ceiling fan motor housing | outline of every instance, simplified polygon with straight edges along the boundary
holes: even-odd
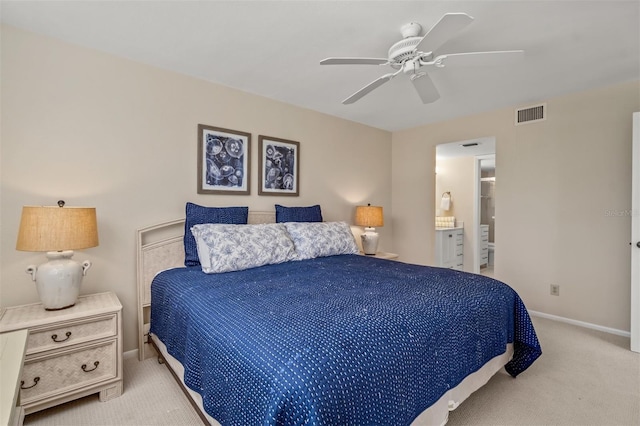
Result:
[[[415,49],[422,39],[422,37],[415,36],[417,37],[408,37],[392,45],[388,52],[388,59],[391,66],[397,69],[402,68],[402,63],[408,60],[413,59],[418,55]],[[419,55],[421,59],[428,61],[432,56],[432,52],[425,52]]]
[[[389,61],[393,64],[400,64],[406,60],[412,58],[415,54],[414,50],[418,43],[421,41],[422,37],[409,37],[398,42],[392,45],[388,52],[388,57]]]
[[[401,28],[401,33],[403,38],[405,38],[419,36],[422,30],[422,26],[418,23],[414,22],[409,22],[411,23],[404,24]]]

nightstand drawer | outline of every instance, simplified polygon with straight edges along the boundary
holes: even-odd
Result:
[[[117,341],[113,340],[104,343],[87,346],[79,349],[60,352],[47,356],[27,358],[24,364],[21,389],[21,403],[25,405],[38,400],[81,388],[87,388],[94,384],[99,384],[107,380],[117,378]]]
[[[30,355],[49,350],[63,348],[72,345],[117,335],[117,318],[115,313],[111,315],[103,316],[89,319],[85,321],[75,321],[67,325],[61,326],[58,323],[55,327],[41,328],[35,328],[30,330],[27,347],[27,355]]]

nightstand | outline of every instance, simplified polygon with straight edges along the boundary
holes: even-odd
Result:
[[[25,414],[31,413],[98,392],[102,402],[122,395],[123,386],[122,353],[122,306],[114,293],[108,292],[79,297],[74,307],[55,311],[46,311],[40,303],[6,308],[0,312],[0,333],[18,330],[28,330],[27,344],[20,389],[20,404]]]
[[[360,254],[365,256],[383,259],[394,260],[398,259],[399,255],[394,253],[384,252],[378,252],[374,255],[366,255],[362,252],[360,252]]]

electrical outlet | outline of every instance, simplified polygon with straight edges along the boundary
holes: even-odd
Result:
[[[559,296],[560,288],[560,286],[558,285],[551,284],[550,287],[550,294],[554,296]]]

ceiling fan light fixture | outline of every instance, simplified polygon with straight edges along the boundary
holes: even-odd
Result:
[[[403,63],[402,68],[403,73],[408,74],[415,75],[420,66],[419,60],[414,59],[412,60],[408,60]]]

